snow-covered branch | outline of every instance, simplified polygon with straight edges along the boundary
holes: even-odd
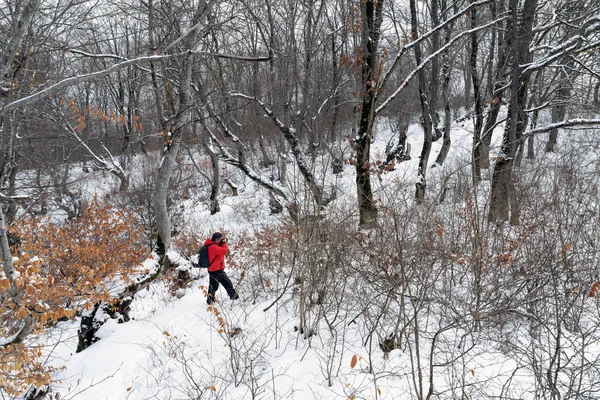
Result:
[[[101,156],[95,153],[80,136],[75,128],[70,123],[62,111],[59,111],[63,121],[56,121],[53,117],[48,117],[63,126],[66,132],[80,144],[85,149],[89,156],[91,156],[94,163],[98,168],[113,174],[122,181],[126,179],[126,174],[117,158],[115,158],[105,145],[101,145],[108,157]]]
[[[255,97],[236,92],[237,93],[231,93],[231,96],[244,98],[250,101],[254,101],[263,109],[266,114],[282,132],[288,143],[294,156],[299,169],[310,189],[317,204],[324,206],[330,202],[330,199],[324,198],[323,191],[316,181],[308,165],[307,161],[301,148],[295,128],[286,126],[280,119],[275,116],[272,110],[267,107],[265,103],[262,102]]]
[[[586,71],[591,75],[595,77],[596,77],[596,79],[600,80],[600,73],[597,72],[593,70],[589,67],[582,61],[574,55],[570,55],[571,59]]]
[[[238,144],[243,147],[245,147],[245,146],[241,140],[231,131],[219,116],[213,113],[212,112],[212,116],[218,123],[222,128],[226,136],[230,138],[234,143]]]
[[[393,63],[384,75],[384,76],[379,85],[380,87],[384,86],[388,79],[399,63],[403,55],[409,50],[418,44],[426,40],[435,33],[440,31],[449,24],[454,22],[472,9],[480,7],[492,1],[490,0],[484,0],[475,2],[466,7],[444,21],[440,24],[424,34],[417,39],[407,44],[401,48],[395,58]]]
[[[210,52],[188,51],[171,54],[166,54],[143,56],[133,59],[127,59],[111,66],[103,70],[64,79],[40,91],[7,104],[0,109],[0,115],[12,110],[26,105],[48,96],[57,91],[66,87],[104,77],[129,66],[136,66],[141,64],[165,60],[172,59],[189,55],[220,58],[254,62],[271,60],[271,56],[261,57],[250,57]]]
[[[594,50],[600,47],[600,40],[595,41],[585,46],[581,46],[581,43],[586,39],[583,37],[578,35],[569,39],[560,45],[556,47],[546,56],[530,64],[523,69],[523,73],[530,73],[536,70],[543,68],[554,61],[574,52],[579,53]]]
[[[164,49],[165,52],[172,48],[181,42],[186,39],[193,33],[197,32],[201,25],[205,24],[204,18],[209,11],[212,7],[216,0],[211,0],[204,3],[201,9],[199,8],[194,18],[195,24],[188,29],[187,31],[172,42]],[[203,35],[197,34],[198,37]]]
[[[233,156],[217,138],[211,130],[206,130],[211,138],[217,145],[221,153],[221,158],[227,163],[239,169],[249,178],[263,187],[271,191],[282,198],[287,201],[289,199],[285,194],[285,189],[273,182],[268,181],[251,169],[240,159]]]
[[[600,126],[600,119],[571,119],[569,120],[561,121],[559,122],[529,130],[524,133],[524,137],[541,133],[544,133],[554,129],[564,128],[576,126]]]
[[[464,37],[478,31],[485,29],[498,23],[507,18],[508,17],[502,17],[486,24],[463,32],[452,38],[449,42],[427,57],[414,69],[409,73],[407,77],[403,79],[401,84],[394,93],[389,96],[375,111],[377,114],[384,110],[387,105],[407,87],[410,82],[417,74],[421,70],[432,60],[454,44],[455,42]]]
[[[95,58],[102,59],[107,58],[114,59],[120,61],[129,61],[129,59],[125,57],[116,54],[106,53],[107,54],[101,53],[91,53],[76,49],[70,48],[65,51],[69,52],[69,53],[81,55],[88,58]]]
[[[29,196],[25,195],[18,195],[10,196],[6,195],[1,192],[0,193],[0,202],[8,202],[16,200],[24,200],[29,199]]]
[[[318,109],[316,115],[311,119],[315,120],[316,116],[321,114],[326,104],[337,95],[338,95],[339,90],[342,86],[344,84],[348,81],[344,79],[344,81],[338,84],[335,88],[332,94],[324,100]]]
[[[164,60],[180,57],[186,55],[187,51],[182,53],[163,55],[157,55],[145,56],[134,59],[123,61],[103,70],[76,76],[64,79],[40,91],[7,104],[0,110],[0,115],[9,111],[36,101],[49,95],[63,88],[77,84],[90,81],[94,79],[104,77],[124,68],[149,62]]]

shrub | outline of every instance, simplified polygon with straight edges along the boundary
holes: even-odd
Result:
[[[47,219],[26,217],[20,220],[11,228],[11,232],[20,239],[11,251],[19,257],[15,260],[13,277],[18,290],[18,296],[10,296],[8,279],[0,275],[0,337],[10,338],[19,328],[26,317],[33,317],[35,322],[34,333],[39,333],[60,320],[72,319],[81,311],[103,301],[110,303],[118,300],[118,294],[129,282],[128,276],[133,267],[140,264],[144,256],[141,244],[142,230],[126,210],[115,208],[109,204],[102,204],[95,198],[83,211],[81,216],[62,224],[50,223]],[[10,344],[0,348],[0,388],[12,396],[32,384],[37,386],[48,383],[50,375],[42,366],[41,358],[42,354],[39,349],[19,344]]]

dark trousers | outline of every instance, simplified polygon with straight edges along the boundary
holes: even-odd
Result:
[[[209,272],[209,284],[207,300],[209,304],[215,300],[215,294],[220,284],[224,287],[228,294],[231,299],[237,299],[238,295],[233,286],[232,282],[224,271],[220,270],[215,272]]]

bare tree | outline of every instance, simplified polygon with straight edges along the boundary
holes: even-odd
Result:
[[[3,108],[9,93],[5,93],[5,84],[10,84],[18,66],[14,61],[17,53],[22,50],[22,44],[25,36],[39,5],[39,0],[28,0],[21,8],[17,8],[16,19],[13,23],[13,29],[0,56],[0,79],[3,95],[1,107]],[[23,294],[14,281],[13,257],[10,250],[5,213],[6,200],[12,200],[4,195],[0,194],[4,198],[0,205],[0,244],[1,258],[4,274],[10,285],[10,296],[17,306],[21,304],[21,298]],[[13,132],[9,132],[10,138],[3,161],[4,165],[0,178],[3,182],[16,166],[15,160],[16,154],[14,140],[18,137]],[[21,322],[12,338],[3,341],[5,346],[14,343],[20,343],[34,328],[35,321],[33,316],[30,312]],[[6,114],[0,111],[0,129],[4,130],[6,126],[5,122]]]
[[[598,30],[594,16],[589,20],[589,14],[583,16],[580,20],[582,27],[579,35],[563,39],[558,46],[552,48],[536,57],[534,63],[531,45],[534,39],[533,26],[536,14],[537,2],[525,1],[522,10],[517,2],[510,2],[509,7],[510,14],[516,28],[511,30],[507,39],[510,64],[510,101],[508,107],[507,121],[505,126],[501,151],[495,163],[493,175],[490,208],[488,219],[492,221],[508,221],[510,216],[510,224],[520,224],[519,204],[514,184],[517,177],[513,171],[513,167],[517,161],[517,151],[523,142],[527,119],[526,110],[530,77],[533,72],[547,67],[553,62],[571,54],[575,57],[582,53],[587,53],[588,49],[600,47],[600,43],[596,36]],[[548,30],[558,25],[550,24]],[[542,35],[547,35],[550,31],[543,31]],[[579,123],[594,123],[583,120]],[[586,45],[582,45],[584,40],[589,41]],[[559,116],[555,114],[555,120]],[[548,127],[553,129],[555,125]]]
[[[160,255],[164,256],[170,247],[171,237],[171,225],[167,203],[167,199],[169,183],[184,133],[187,129],[191,115],[192,100],[191,89],[193,56],[188,53],[183,59],[178,79],[179,102],[176,107],[169,98],[171,105],[171,115],[165,126],[167,130],[163,133],[165,137],[162,159],[158,171],[153,201],[158,233],[157,248]],[[197,26],[205,14],[206,15],[211,4],[203,1],[198,6],[197,10],[193,10],[193,16],[190,21],[189,31],[183,36],[183,49],[191,50],[200,34]],[[161,103],[160,94],[156,90],[157,104]],[[150,7],[148,15],[153,16],[154,10]],[[159,118],[163,117],[158,108]],[[151,24],[149,30],[156,29]],[[168,90],[166,96],[171,96]],[[148,5],[152,8],[152,1]]]
[[[360,217],[360,228],[369,229],[375,226],[378,211],[373,200],[373,195],[370,174],[371,167],[370,158],[370,148],[375,118],[375,103],[379,77],[378,64],[378,49],[381,31],[381,26],[384,0],[376,1],[367,0],[361,3],[361,53],[358,57],[361,73],[361,88],[360,95],[362,99],[360,109],[357,135],[355,139],[356,155],[355,163],[357,192]]]
[[[418,73],[419,97],[422,112],[421,121],[424,133],[424,142],[419,161],[418,174],[416,186],[415,199],[418,204],[424,201],[426,186],[426,177],[433,138],[433,125],[431,117],[432,113],[428,98],[428,92],[426,86],[426,78],[424,69],[420,69]],[[419,38],[416,0],[411,0],[410,4],[411,16],[411,35],[416,41]],[[414,48],[416,64],[420,65],[422,61],[421,45],[417,41]],[[434,51],[438,51],[437,47]]]
[[[489,221],[505,221],[509,219],[509,203],[511,208],[510,224],[519,224],[519,211],[512,173],[512,169],[516,155],[525,127],[525,111],[530,73],[523,71],[525,65],[531,61],[530,45],[532,41],[533,29],[537,0],[526,0],[521,11],[518,6],[518,2],[512,0],[509,4],[509,11],[514,24],[518,27],[509,34],[514,35],[511,41],[512,46],[510,47],[511,71],[510,100],[507,121],[504,133],[501,152],[496,161],[493,172]]]

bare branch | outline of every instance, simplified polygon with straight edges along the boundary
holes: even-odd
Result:
[[[524,138],[528,137],[528,136],[547,132],[554,129],[564,128],[576,126],[593,126],[595,125],[600,126],[600,119],[570,119],[541,127],[529,130],[524,133]]]
[[[212,139],[218,146],[221,153],[221,158],[227,163],[238,168],[249,178],[263,187],[271,191],[275,194],[281,197],[287,201],[288,199],[284,192],[284,188],[277,185],[264,179],[259,175],[248,167],[243,161],[235,157],[228,151],[211,131],[207,129],[207,131]]]
[[[384,86],[391,74],[397,66],[400,60],[405,53],[413,47],[429,38],[430,36],[439,31],[449,24],[452,23],[461,17],[466,13],[473,8],[478,7],[491,2],[493,0],[484,0],[477,2],[473,3],[449,18],[439,25],[424,34],[424,35],[402,47],[396,56],[392,65],[385,74],[379,86],[382,87]]]
[[[110,172],[118,178],[122,180],[126,178],[125,172],[119,162],[103,144],[102,147],[109,157],[107,158],[97,155],[83,140],[69,122],[61,109],[60,113],[62,120],[61,124],[70,136],[74,138],[81,146],[85,148],[87,152],[92,158],[96,166],[101,169]]]
[[[332,200],[324,198],[323,191],[319,186],[309,168],[305,157],[300,145],[298,137],[294,128],[286,126],[280,119],[276,117],[271,109],[270,109],[262,102],[255,97],[246,95],[241,93],[232,93],[231,96],[244,98],[248,100],[257,102],[265,112],[272,120],[283,134],[289,144],[299,169],[310,189],[318,205],[323,206],[327,205]]]
[[[433,53],[424,60],[412,71],[408,75],[402,82],[402,83],[395,92],[388,97],[375,111],[377,115],[397,96],[407,87],[410,82],[417,74],[423,68],[433,59],[450,47],[457,41],[463,37],[497,24],[508,17],[502,17],[483,25],[463,32],[454,37],[446,44]]]
[[[270,60],[270,57],[250,57],[209,52],[186,51],[181,53],[144,56],[133,59],[123,61],[103,70],[64,79],[38,92],[22,98],[7,104],[0,110],[0,116],[9,111],[26,105],[50,95],[56,91],[66,87],[80,83],[87,82],[97,78],[101,78],[124,68],[141,64],[182,57],[188,55],[204,56],[245,61],[252,61],[257,62]]]
[[[211,8],[215,0],[211,0],[203,5],[202,9],[199,9],[197,14],[194,19],[199,22],[197,22],[191,27],[185,33],[175,40],[168,45],[164,50],[164,53],[170,49],[175,46],[182,41],[188,38],[190,35],[198,30],[200,26],[204,24],[204,18],[203,18],[206,14]]]
[[[579,35],[569,39],[556,48],[547,56],[528,65],[523,71],[523,73],[530,73],[545,67],[552,62],[573,52],[579,53],[594,50],[600,47],[600,40],[593,42],[586,46],[580,47],[581,42],[585,40],[585,38]]]
[[[0,193],[0,202],[9,202],[17,200],[26,200],[30,198],[30,196],[26,195],[18,195],[10,196],[6,195],[1,192]]]

